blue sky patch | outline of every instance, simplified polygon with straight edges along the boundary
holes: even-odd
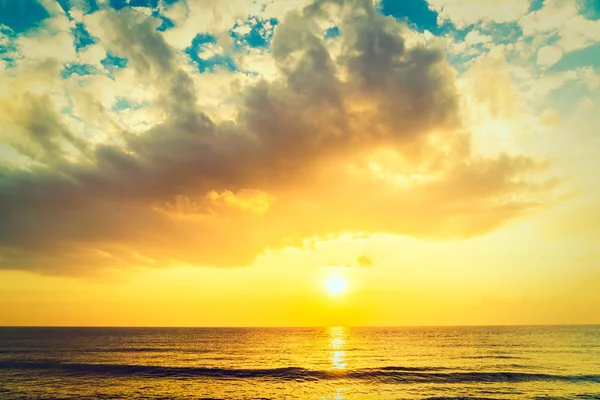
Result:
[[[133,102],[124,97],[118,97],[112,108],[112,110],[116,112],[129,109],[134,110],[138,110],[146,107],[150,104],[147,102]]]
[[[200,46],[204,44],[216,44],[217,42],[216,38],[212,35],[208,34],[200,33],[196,35],[192,41],[191,47],[196,47]]]
[[[581,9],[580,13],[587,19],[596,20],[600,19],[600,0],[579,0],[580,6],[581,4]]]
[[[213,55],[208,56],[211,47],[217,45],[217,41],[214,36],[207,34],[197,34],[193,40],[191,45],[183,51],[191,58],[191,59],[201,73],[208,71],[211,72],[220,67],[233,71],[237,70],[234,60],[229,56],[225,54],[217,54],[213,52]],[[202,53],[207,52],[206,58]]]
[[[90,75],[97,73],[97,69],[93,66],[88,64],[65,64],[61,72],[61,76],[63,79],[67,79],[73,75],[77,75],[81,76]]]
[[[144,7],[153,8],[153,9],[158,7],[158,0],[129,0],[129,5],[132,7]]]
[[[480,51],[475,52],[471,52],[469,53],[465,52],[457,55],[446,54],[447,60],[456,70],[460,75],[467,71],[470,66],[472,61],[480,55]]]
[[[75,28],[72,28],[72,32],[74,37],[74,43],[77,51],[92,44],[96,43],[96,40],[91,36],[82,23],[76,23]]]
[[[478,26],[473,25],[463,29],[457,29],[453,24],[445,22],[439,29],[439,34],[443,36],[445,35],[449,35],[458,41],[464,40],[467,34],[476,28],[479,30]]]
[[[152,14],[153,17],[158,18],[162,20],[162,24],[156,29],[162,32],[174,27],[175,27],[175,25],[173,21],[166,17],[162,15],[156,10],[154,10]]]
[[[107,51],[107,57],[100,61],[100,62],[109,73],[109,76],[112,77],[114,72],[119,69],[126,68],[128,63],[128,59],[119,57],[114,55]]]
[[[450,21],[444,21],[440,26],[438,23],[438,13],[430,9],[426,0],[407,0],[403,1],[393,0],[382,0],[380,9],[383,15],[391,16],[400,21],[404,21],[410,28],[422,33],[426,30],[437,36],[444,36],[449,35],[456,40],[461,40],[473,29],[473,25],[464,29],[457,29]]]
[[[87,10],[82,10],[85,12],[89,14],[90,13],[92,13],[96,11],[100,8],[96,0],[87,0],[88,6],[89,6]]]
[[[56,0],[62,9],[67,13],[69,12],[70,8],[69,0]]]
[[[81,11],[87,14],[92,13],[98,10],[99,8],[96,0],[84,0],[76,3],[76,6],[81,9]],[[57,0],[57,1],[64,11],[68,13],[71,8],[71,0]]]
[[[528,12],[528,13],[539,10],[540,9],[543,7],[544,0],[531,0],[530,2],[530,6]]]
[[[6,68],[12,68],[16,66],[16,60],[13,58],[7,57],[3,57],[0,52],[0,61],[2,61]]]
[[[110,0],[110,6],[116,10],[119,10],[128,6],[127,0]]]
[[[3,45],[0,41],[0,58],[3,62],[6,67],[14,67],[16,61],[15,56],[17,56],[17,48],[13,40],[15,35],[10,28],[0,25],[0,37],[4,36],[9,39],[7,39]]]
[[[342,34],[337,26],[335,26],[326,30],[324,38],[327,39],[338,37]]]
[[[556,44],[561,38],[561,36],[559,32],[551,32],[547,39],[545,43],[547,45]]]
[[[5,1],[0,1],[0,24],[3,24],[11,28],[15,33],[19,34],[39,25],[41,21],[49,17],[49,15],[45,8],[39,4],[36,0],[9,0]]]
[[[267,20],[255,16],[248,18],[248,20],[242,24],[236,23],[230,32],[231,35],[234,39],[251,47],[260,48],[268,48],[272,39],[274,28],[278,23],[277,19],[271,18]],[[240,34],[235,31],[236,28],[246,25],[250,27],[250,32],[244,34]]]
[[[126,67],[128,63],[128,59],[126,58],[119,57],[114,55],[107,51],[107,55],[105,59],[101,60],[101,64],[106,68],[113,67],[121,68],[125,68]]]
[[[561,60],[552,66],[547,72],[551,72],[564,71],[584,66],[591,66],[595,68],[600,68],[600,57],[597,56],[600,54],[600,41],[588,47],[570,52],[564,55]]]
[[[404,20],[410,25],[416,26],[419,32],[423,32],[427,30],[437,35],[439,28],[437,23],[438,13],[429,9],[428,3],[424,0],[407,0],[403,1],[393,0],[382,0],[381,5],[381,11],[384,15],[393,17],[400,20]]]
[[[0,42],[0,54],[6,53],[10,51],[15,51],[17,47],[15,47],[12,39],[16,36],[12,30],[6,26],[0,25],[0,38],[4,37],[3,36],[7,37],[7,43],[3,45],[1,41]]]

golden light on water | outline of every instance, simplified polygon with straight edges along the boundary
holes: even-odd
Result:
[[[346,342],[346,335],[345,328],[341,327],[331,327],[330,330],[330,346],[332,351],[331,356],[332,369],[341,370],[345,369],[347,365],[346,359],[346,355],[344,350]]]

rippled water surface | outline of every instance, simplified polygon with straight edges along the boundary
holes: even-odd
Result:
[[[600,399],[600,326],[564,326],[560,327],[472,327],[273,329],[117,328],[0,328],[0,399],[104,398],[289,399],[429,399],[433,398],[504,399]]]

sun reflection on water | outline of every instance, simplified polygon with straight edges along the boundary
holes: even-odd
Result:
[[[332,353],[331,358],[332,365],[332,369],[340,370],[344,370],[347,366],[344,348],[345,348],[346,334],[345,328],[341,327],[331,327],[330,330],[330,345]]]
[[[344,393],[347,389],[345,388],[338,388],[334,394],[333,395],[333,399],[336,400],[341,400],[346,399],[346,397]]]

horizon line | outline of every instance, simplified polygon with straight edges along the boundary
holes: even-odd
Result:
[[[166,329],[170,328],[177,329],[315,329],[338,328],[452,328],[475,327],[566,327],[589,326],[600,326],[600,323],[577,323],[555,324],[474,324],[454,325],[450,324],[446,325],[347,325],[316,325],[294,326],[275,325],[261,326],[242,326],[244,325],[232,326],[186,325],[166,325],[162,326],[158,325],[0,325],[0,329],[5,328],[121,328],[128,329],[145,328]]]

